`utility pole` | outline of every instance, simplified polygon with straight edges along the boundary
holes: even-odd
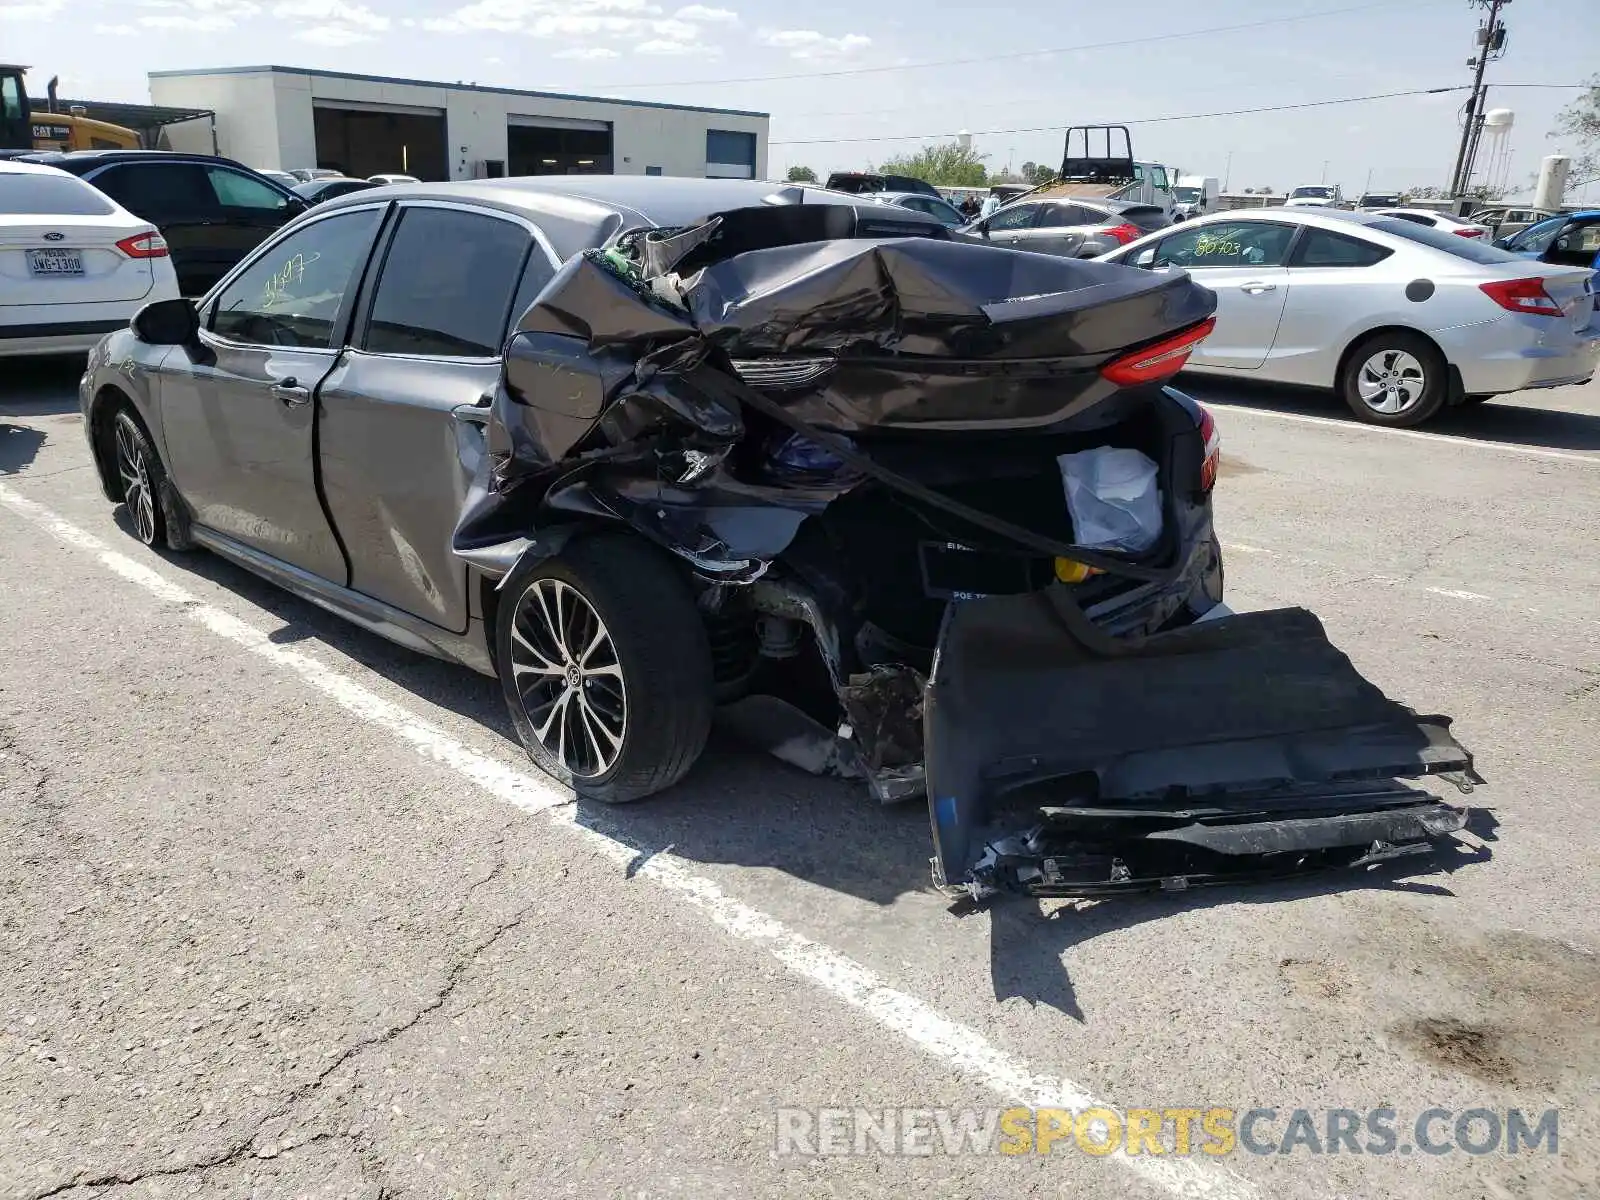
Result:
[[[1480,124],[1485,108],[1484,74],[1489,61],[1503,56],[1507,28],[1500,19],[1500,11],[1511,0],[1469,0],[1474,6],[1490,10],[1487,21],[1479,26],[1476,34],[1477,54],[1467,63],[1475,68],[1472,91],[1466,107],[1461,142],[1449,189],[1452,197],[1458,197],[1468,188],[1472,172]]]

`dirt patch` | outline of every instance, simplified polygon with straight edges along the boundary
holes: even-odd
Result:
[[[1218,474],[1220,478],[1232,478],[1262,473],[1266,470],[1236,457],[1231,457],[1225,451],[1221,456]]]
[[[1319,999],[1337,999],[1350,991],[1350,984],[1347,973],[1340,967],[1322,960],[1290,958],[1283,958],[1279,965],[1279,973],[1286,994],[1304,996]]]
[[[1510,1059],[1502,1051],[1503,1035],[1496,1029],[1473,1026],[1451,1018],[1426,1018],[1399,1025],[1393,1031],[1398,1040],[1423,1058],[1451,1071],[1466,1073],[1493,1083],[1510,1083],[1515,1081],[1517,1073]]]

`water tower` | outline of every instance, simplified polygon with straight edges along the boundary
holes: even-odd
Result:
[[[959,147],[963,152],[969,152],[972,147],[972,134],[964,129],[958,132],[956,140]]]
[[[1507,107],[1488,110],[1484,117],[1483,132],[1488,141],[1488,159],[1484,173],[1484,182],[1489,188],[1504,190],[1509,180],[1511,151],[1509,136],[1515,124],[1515,112]]]

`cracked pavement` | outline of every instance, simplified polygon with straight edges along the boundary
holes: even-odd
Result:
[[[1271,418],[1255,408],[1337,418],[1331,401],[1192,385],[1218,408],[1226,464],[1217,504],[1235,607],[1305,604],[1372,678],[1420,710],[1449,712],[1492,784],[1473,799],[1494,809],[1488,851],[1396,872],[1098,904],[1014,905],[958,921],[927,888],[927,821],[720,742],[673,796],[609,815],[642,850],[631,865],[502,802],[433,760],[0,505],[0,969],[0,1197],[850,1196],[971,1195],[1163,1198],[1173,1193],[1088,1156],[780,1159],[770,1153],[776,1106],[994,1106],[979,1081],[871,1022],[649,881],[639,864],[666,848],[729,893],[843,953],[1046,1074],[1124,1105],[1562,1107],[1560,1158],[1237,1157],[1228,1164],[1263,1196],[1571,1200],[1600,1191],[1594,1140],[1600,1101],[1599,879],[1600,561],[1600,386],[1514,400],[1453,417],[1437,442]],[[205,554],[155,557],[125,535],[88,474],[69,367],[14,370],[0,386],[0,481],[220,608],[444,730],[474,751],[525,770],[491,682],[390,646]],[[1494,1051],[1468,1060],[1423,1033],[1460,1027]],[[1523,442],[1574,457],[1540,459],[1448,439]]]

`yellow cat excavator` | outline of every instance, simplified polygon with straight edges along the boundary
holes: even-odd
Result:
[[[59,112],[56,98],[57,80],[52,78],[47,87],[47,107],[42,111],[32,106],[24,80],[27,66],[0,64],[0,153],[36,151],[139,148],[142,143],[137,131],[125,127],[91,119],[82,105],[73,105],[68,112]]]

